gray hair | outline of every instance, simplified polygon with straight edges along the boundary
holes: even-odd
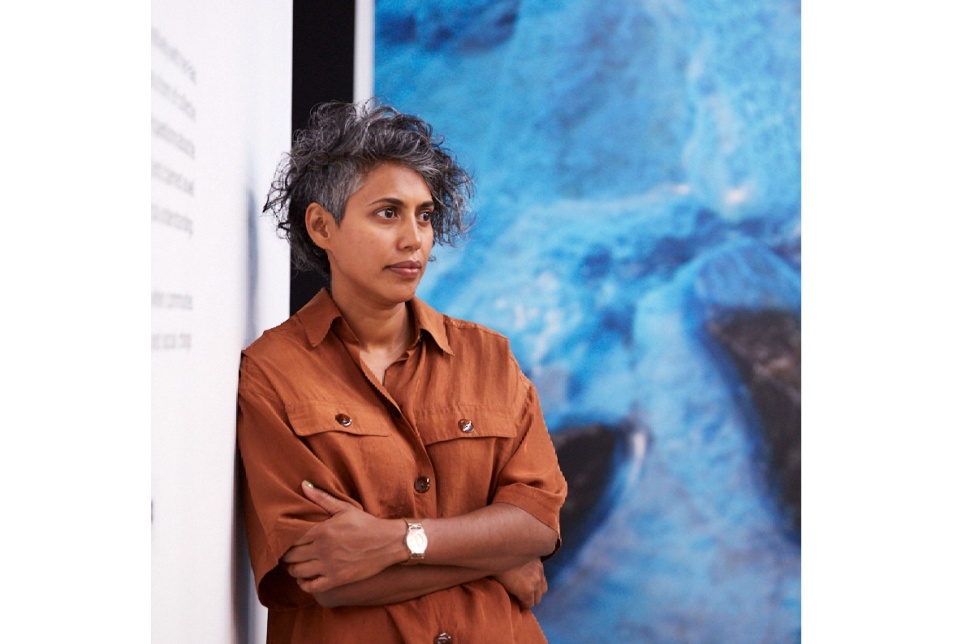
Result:
[[[435,206],[431,221],[436,242],[452,246],[473,222],[468,203],[472,193],[472,179],[443,146],[443,138],[435,136],[430,125],[416,116],[402,114],[373,100],[362,103],[326,103],[313,108],[308,126],[295,133],[291,150],[278,165],[263,211],[274,214],[280,235],[290,241],[295,268],[320,272],[328,287],[331,276],[327,254],[310,239],[305,223],[305,210],[315,201],[332,214],[338,224],[343,218],[346,201],[358,189],[369,172],[383,162],[398,162],[420,174],[429,187]]]

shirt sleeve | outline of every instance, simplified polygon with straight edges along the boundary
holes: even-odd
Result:
[[[313,596],[302,591],[280,562],[281,558],[312,526],[328,517],[325,511],[304,496],[301,485],[303,480],[308,480],[337,497],[358,505],[344,493],[343,486],[325,464],[303,443],[290,426],[283,405],[268,379],[251,358],[243,354],[240,367],[237,416],[237,439],[244,472],[244,511],[249,550],[259,599],[267,608],[280,609],[299,607],[314,604]]]
[[[559,466],[555,451],[543,416],[535,386],[518,370],[520,393],[516,406],[516,425],[521,435],[519,444],[499,474],[493,502],[507,503],[521,508],[554,530],[558,536],[554,553],[560,547],[560,511],[566,497],[567,485]]]

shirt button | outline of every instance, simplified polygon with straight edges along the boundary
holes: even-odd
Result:
[[[431,485],[430,479],[424,476],[416,478],[414,485],[415,490],[420,493],[425,493],[430,489]]]
[[[452,644],[453,640],[452,636],[445,632],[441,632],[433,640],[434,644]]]
[[[458,425],[461,431],[465,433],[469,433],[474,430],[474,426],[472,421],[467,419],[461,419],[458,421]]]
[[[347,414],[340,413],[335,416],[335,420],[344,427],[349,427],[352,423],[352,419]]]

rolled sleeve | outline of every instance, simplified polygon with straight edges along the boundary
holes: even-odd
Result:
[[[520,377],[524,388],[524,392],[517,417],[517,425],[521,430],[521,439],[517,447],[498,475],[497,488],[493,498],[494,503],[507,503],[521,508],[555,531],[558,535],[557,548],[560,544],[560,511],[567,493],[567,485],[559,466],[555,451],[543,418],[538,396],[534,387],[521,373]]]

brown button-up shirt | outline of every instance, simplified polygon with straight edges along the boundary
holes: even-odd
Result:
[[[567,491],[533,386],[519,370],[506,338],[479,325],[443,316],[416,298],[411,303],[417,338],[404,356],[387,370],[382,384],[361,363],[358,343],[325,289],[295,315],[257,340],[241,356],[238,408],[238,442],[245,470],[245,516],[250,554],[260,600],[269,608],[268,643],[364,642],[368,644],[430,642],[443,633],[454,642],[546,642],[536,619],[490,577],[406,601],[378,607],[321,608],[286,572],[279,558],[316,522],[325,518],[321,509],[303,496],[300,485],[305,479],[381,518],[438,518],[459,516],[495,502],[517,505],[559,533],[559,513]]]

